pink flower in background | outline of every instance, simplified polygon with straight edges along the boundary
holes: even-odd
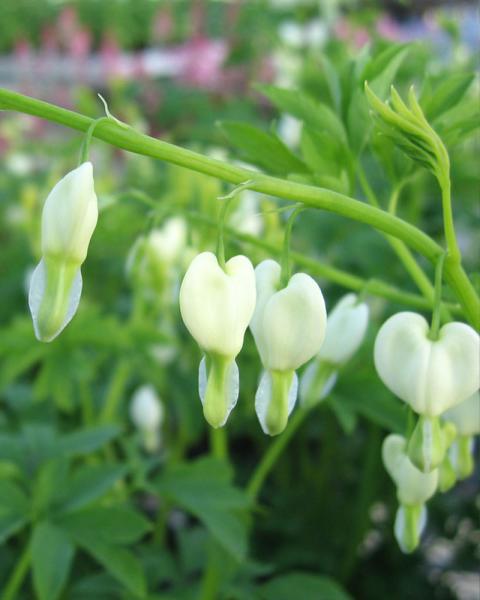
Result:
[[[337,38],[351,44],[354,47],[359,49],[361,48],[370,41],[370,35],[366,28],[353,26],[346,18],[340,18],[334,26],[334,32]]]
[[[70,41],[69,46],[69,51],[72,56],[76,59],[85,59],[89,54],[91,49],[92,43],[92,37],[90,31],[85,28],[78,28],[74,33]]]
[[[182,67],[179,73],[178,79],[190,85],[208,88],[215,88],[221,79],[222,75],[222,66],[228,54],[228,49],[224,40],[215,40],[203,37],[191,40],[178,49],[178,54],[181,59]]]
[[[394,41],[401,41],[405,38],[402,30],[396,21],[391,18],[389,14],[384,14],[377,22],[376,26],[377,32],[381,37]]]
[[[106,78],[114,76],[120,72],[121,66],[121,48],[114,33],[108,31],[103,37],[100,48],[100,56],[103,70]]]
[[[49,25],[43,28],[41,34],[41,40],[42,50],[46,53],[55,53],[58,49],[59,46],[58,41],[56,30],[54,26]]]
[[[152,33],[154,42],[165,42],[171,37],[174,32],[174,23],[171,11],[169,7],[163,7],[157,11],[153,19]]]

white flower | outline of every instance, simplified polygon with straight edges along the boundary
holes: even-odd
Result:
[[[255,270],[257,289],[257,304],[250,325],[263,364],[266,369],[279,371],[296,370],[310,359],[319,351],[325,336],[326,320],[326,310],[322,293],[317,283],[308,274],[300,273],[293,275],[285,288],[279,289],[281,272],[280,265],[272,260],[265,260],[257,266]]]
[[[400,398],[406,402],[419,414],[434,417],[461,402],[476,391],[479,386],[480,343],[478,334],[468,325],[458,322],[449,323],[441,327],[438,340],[429,340],[429,325],[422,316],[411,312],[402,312],[393,316],[384,323],[377,336],[374,351],[375,366],[380,377],[387,387]]]
[[[385,468],[395,483],[397,488],[397,494],[399,502],[403,505],[416,505],[423,504],[434,495],[437,488],[438,478],[438,470],[434,470],[428,473],[423,473],[413,465],[407,455],[406,448],[407,444],[406,440],[402,436],[395,434],[390,434],[384,441],[382,448],[382,457]]]
[[[247,257],[241,255],[231,258],[226,264],[225,271],[219,266],[216,256],[210,252],[203,252],[192,261],[183,280],[180,291],[180,309],[184,323],[191,334],[204,351],[234,358],[242,349],[244,336],[255,307],[255,276],[252,264]]]
[[[199,390],[206,420],[214,427],[219,427],[224,425],[238,398],[239,386],[239,375],[235,360],[243,345],[244,335],[254,310],[256,297],[255,286],[255,276],[252,264],[246,256],[235,256],[226,263],[224,271],[220,266],[215,255],[209,252],[203,252],[195,258],[188,269],[180,288],[180,308],[183,320],[187,328],[206,355],[200,364],[199,375]]]
[[[145,449],[150,452],[157,450],[160,442],[160,427],[163,421],[164,413],[162,404],[153,386],[149,385],[144,385],[136,390],[132,397],[130,408],[130,414],[132,422],[140,432],[142,436]]]
[[[58,335],[72,318],[78,307],[82,286],[82,281],[80,268],[86,257],[90,240],[97,222],[98,214],[97,199],[94,189],[92,163],[86,162],[67,174],[57,183],[48,196],[43,209],[42,218],[42,250],[43,256],[32,275],[30,284],[29,301],[36,337],[43,341],[50,341]]]
[[[186,246],[187,236],[187,227],[184,219],[177,217],[172,217],[165,222],[161,228],[154,229],[147,235],[147,244],[159,262],[173,264],[177,262]]]
[[[363,303],[357,303],[357,296],[352,293],[346,295],[339,301],[328,315],[325,339],[318,355],[321,360],[340,366],[349,360],[358,349],[362,343],[364,339],[368,324],[369,316],[369,309],[367,304]]]
[[[270,435],[279,434],[285,427],[290,413],[296,401],[298,385],[295,370],[312,358],[319,351],[325,335],[326,313],[322,292],[316,282],[309,276],[303,273],[294,274],[285,288],[281,289],[281,267],[274,260],[266,260],[259,264],[255,270],[257,290],[257,303],[250,325],[266,373],[262,376],[256,396],[256,411],[263,430]]]
[[[133,424],[140,430],[154,430],[159,428],[162,423],[164,415],[163,407],[153,385],[144,385],[136,390],[132,397],[130,408],[130,414]]]

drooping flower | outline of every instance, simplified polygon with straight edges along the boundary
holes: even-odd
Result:
[[[199,387],[205,418],[214,428],[224,425],[238,398],[239,382],[238,370],[235,360],[243,345],[244,336],[255,307],[255,276],[252,264],[247,257],[241,255],[231,258],[222,270],[215,255],[209,251],[198,255],[191,263],[183,280],[180,291],[180,309],[183,320],[192,337],[196,340],[205,355],[200,364],[199,377]]]
[[[256,412],[263,430],[270,435],[276,435],[284,429],[297,397],[298,381],[295,371],[318,353],[324,339],[326,324],[326,312],[323,296],[317,283],[309,276],[303,273],[294,274],[284,288],[281,284],[281,269],[279,264],[272,260],[266,260],[259,264],[255,270],[257,290],[257,304],[250,325],[265,372],[262,376],[256,396]]]
[[[429,339],[429,327],[427,321],[420,315],[410,312],[401,312],[388,319],[381,328],[375,342],[374,357],[377,373],[388,388],[401,399],[410,405],[416,413],[430,417],[436,417],[464,400],[479,388],[480,341],[478,334],[468,325],[458,322],[449,323],[441,327],[437,341]]]
[[[352,357],[363,342],[367,329],[369,317],[369,309],[367,304],[360,302],[355,294],[351,293],[342,297],[327,317],[327,322],[325,339],[315,360],[308,366],[303,375],[300,384],[300,391],[302,402],[307,403],[319,401],[328,395],[336,382],[338,369]]]
[[[429,473],[423,473],[414,466],[407,455],[407,440],[398,434],[390,434],[384,441],[382,448],[382,455],[384,466],[397,487],[397,497],[400,505],[395,519],[395,535],[398,543],[403,552],[410,553],[417,547],[426,522],[426,510],[424,505],[435,493],[438,483],[438,470],[434,470]]]
[[[85,162],[62,178],[53,188],[47,198],[42,212],[42,258],[31,278],[29,294],[29,304],[36,336],[41,341],[51,341],[63,330],[77,310],[82,289],[81,266],[86,257],[89,243],[98,219],[97,197],[94,190],[93,169],[91,162]]]

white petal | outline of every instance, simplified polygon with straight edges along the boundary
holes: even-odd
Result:
[[[333,364],[340,365],[348,361],[357,350],[363,341],[367,329],[369,317],[369,307],[364,303],[356,304],[358,297],[354,294],[346,294],[336,305],[328,315],[325,339],[319,353],[320,358]]]
[[[82,289],[82,280],[80,266],[78,269],[70,289],[69,296],[69,301],[65,317],[61,325],[54,334],[47,339],[45,339],[39,329],[38,324],[39,311],[45,291],[46,281],[46,272],[44,260],[42,259],[34,270],[30,280],[30,287],[28,299],[29,306],[32,318],[35,335],[40,341],[51,341],[62,331],[71,320],[77,311],[80,300]]]

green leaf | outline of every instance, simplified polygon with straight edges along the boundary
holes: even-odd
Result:
[[[124,476],[126,471],[125,467],[117,465],[86,465],[77,470],[69,482],[67,495],[60,508],[61,512],[69,512],[77,510],[99,498],[109,490],[120,478]]]
[[[47,510],[51,509],[55,502],[60,500],[66,491],[65,484],[68,474],[68,461],[62,457],[44,463],[40,468],[33,487],[33,497],[32,501],[33,509],[35,515],[42,513]]]
[[[267,133],[253,126],[244,123],[229,121],[220,124],[222,130],[233,145],[241,151],[246,160],[274,174],[298,173],[305,172],[308,170],[305,164],[273,133]]]
[[[5,479],[0,480],[0,544],[17,531],[23,527],[28,520],[29,502],[27,497],[23,490],[14,483]]]
[[[39,600],[56,600],[61,593],[68,579],[74,555],[74,547],[69,539],[62,530],[45,520],[34,527],[31,546],[33,581],[35,590]]]
[[[95,538],[94,532],[84,536],[80,544],[84,550],[94,558],[119,582],[130,592],[143,598],[146,593],[146,580],[144,572],[141,565],[134,555],[126,549],[118,546],[107,544]]]
[[[427,98],[421,98],[421,103],[427,118],[432,122],[447,111],[450,110],[461,101],[471,84],[474,78],[473,73],[455,73],[442,80],[438,86],[429,94]]]
[[[57,445],[57,452],[70,456],[81,456],[95,451],[103,446],[117,436],[120,432],[120,428],[115,425],[104,425],[86,429],[65,435],[60,438]]]
[[[320,103],[315,101],[305,94],[297,90],[286,89],[273,86],[263,85],[256,87],[265,95],[283,112],[289,113],[305,123],[309,128],[317,132],[326,132],[339,142],[346,141],[346,133],[343,125],[340,119],[332,109],[324,103]]]
[[[291,600],[299,597],[303,600],[352,600],[351,596],[334,580],[328,577],[299,572],[293,572],[288,574],[278,576],[258,588],[261,600]]]
[[[247,545],[247,528],[245,520],[246,510],[249,505],[249,500],[244,492],[237,489],[231,485],[231,473],[226,464],[214,459],[206,458],[191,463],[172,466],[156,481],[156,489],[199,519],[223,547],[227,550],[238,560],[242,560],[246,553]]]
[[[73,538],[80,541],[84,540],[84,533],[93,532],[98,540],[108,544],[127,544],[135,542],[145,535],[151,528],[150,523],[139,513],[127,507],[111,506],[107,507],[94,507],[85,509],[81,511],[62,516],[58,521],[64,529],[68,531]]]
[[[367,81],[371,89],[381,98],[385,96],[400,66],[405,59],[409,51],[409,46],[393,44],[375,56],[367,63],[360,76],[357,86],[354,91],[348,107],[347,120],[350,141],[352,148],[356,153],[360,153],[366,141],[372,126],[369,116],[368,104],[364,92],[364,82]]]

